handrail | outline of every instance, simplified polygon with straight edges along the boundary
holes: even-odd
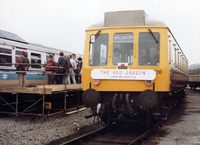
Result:
[[[81,68],[73,69],[71,68],[66,72],[64,73],[54,73],[50,71],[46,71],[45,69],[46,67],[57,68],[61,68],[65,69],[67,67],[55,66],[48,66],[47,64],[43,64],[35,63],[34,64],[28,63],[0,63],[0,67],[2,64],[7,65],[27,65],[32,66],[32,65],[36,66],[37,65],[42,67],[44,68],[39,70],[23,71],[13,71],[11,72],[20,73],[28,73],[26,74],[33,73],[37,73],[37,75],[47,75],[47,76],[51,75],[56,76],[60,76],[62,75],[66,77],[69,75],[72,76],[76,76],[80,77],[82,75],[80,74]],[[74,70],[72,71],[77,70],[78,72],[77,74],[73,73],[75,74],[71,74],[71,71]],[[76,83],[78,84],[80,83],[80,79],[79,77]],[[47,80],[46,77],[45,80]],[[73,70],[69,70],[71,69],[72,69]]]

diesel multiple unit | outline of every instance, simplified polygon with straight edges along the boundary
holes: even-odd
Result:
[[[145,115],[147,112],[151,118],[165,118],[170,109],[171,103],[178,103],[180,98],[184,93],[184,89],[188,82],[188,61],[186,57],[174,36],[168,27],[163,23],[155,20],[146,15],[144,11],[129,11],[111,12],[105,13],[104,23],[91,25],[86,31],[84,55],[84,61],[82,71],[82,87],[84,92],[82,98],[86,105],[94,108],[105,122],[109,120],[135,120]]]

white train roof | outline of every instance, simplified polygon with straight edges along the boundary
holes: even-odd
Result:
[[[39,44],[38,44],[27,42],[17,35],[13,33],[1,30],[0,31],[0,44],[5,45],[14,46],[20,48],[28,49],[38,51],[44,52],[48,52],[52,53],[59,54],[59,52],[63,51],[65,53],[63,54],[69,55],[67,54],[71,54],[74,52],[62,50],[49,47]],[[82,54],[78,54],[76,53],[77,56],[82,56]]]
[[[189,70],[190,69],[200,68],[200,63],[195,63],[197,64],[193,64],[189,66]]]
[[[167,25],[160,21],[155,19],[155,18],[150,17],[144,12],[146,11],[140,10],[135,10],[133,11],[122,11],[110,12],[106,12],[104,16],[104,22],[100,23],[96,23],[87,28],[89,29],[93,29],[98,28],[109,27],[126,26],[165,26]]]
[[[27,42],[17,35],[13,33],[1,30],[0,31],[0,38],[13,41],[19,42],[23,43],[28,44]]]

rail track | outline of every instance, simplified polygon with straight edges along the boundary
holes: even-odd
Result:
[[[94,131],[92,131],[83,135],[61,143],[61,145],[67,145],[65,144],[73,145],[71,144],[80,145],[78,144],[85,145],[83,144],[92,145],[102,145],[107,144],[112,145],[127,145],[138,144],[142,143],[144,139],[148,137],[153,131],[153,130],[161,125],[161,122],[159,122],[152,127],[148,129],[147,130],[144,126],[138,125],[132,125],[128,123],[123,125],[121,124],[115,123],[109,126],[106,126],[101,128]],[[134,131],[133,129],[134,127]]]
[[[167,120],[161,120],[153,125],[147,129],[147,124],[141,123],[142,124],[134,123],[129,121],[125,123],[125,122],[119,123],[121,122],[110,124],[112,125],[101,127],[101,128],[94,131],[88,132],[78,136],[64,139],[64,140],[58,142],[54,142],[54,144],[67,145],[65,144],[74,145],[80,145],[78,144],[85,145],[83,144],[90,145],[102,145],[107,144],[112,145],[125,145],[140,144],[144,143],[145,139],[147,139],[152,133],[153,132],[163,125],[166,121]],[[179,105],[179,104],[174,105],[174,103],[171,103],[170,107],[168,107],[168,118],[175,112]],[[181,103],[181,102],[182,101],[178,102]]]

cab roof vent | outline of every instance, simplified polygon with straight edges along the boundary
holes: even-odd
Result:
[[[121,26],[145,26],[145,12],[142,10],[136,10],[132,11],[124,11],[110,12],[106,12],[104,18],[104,27]]]

